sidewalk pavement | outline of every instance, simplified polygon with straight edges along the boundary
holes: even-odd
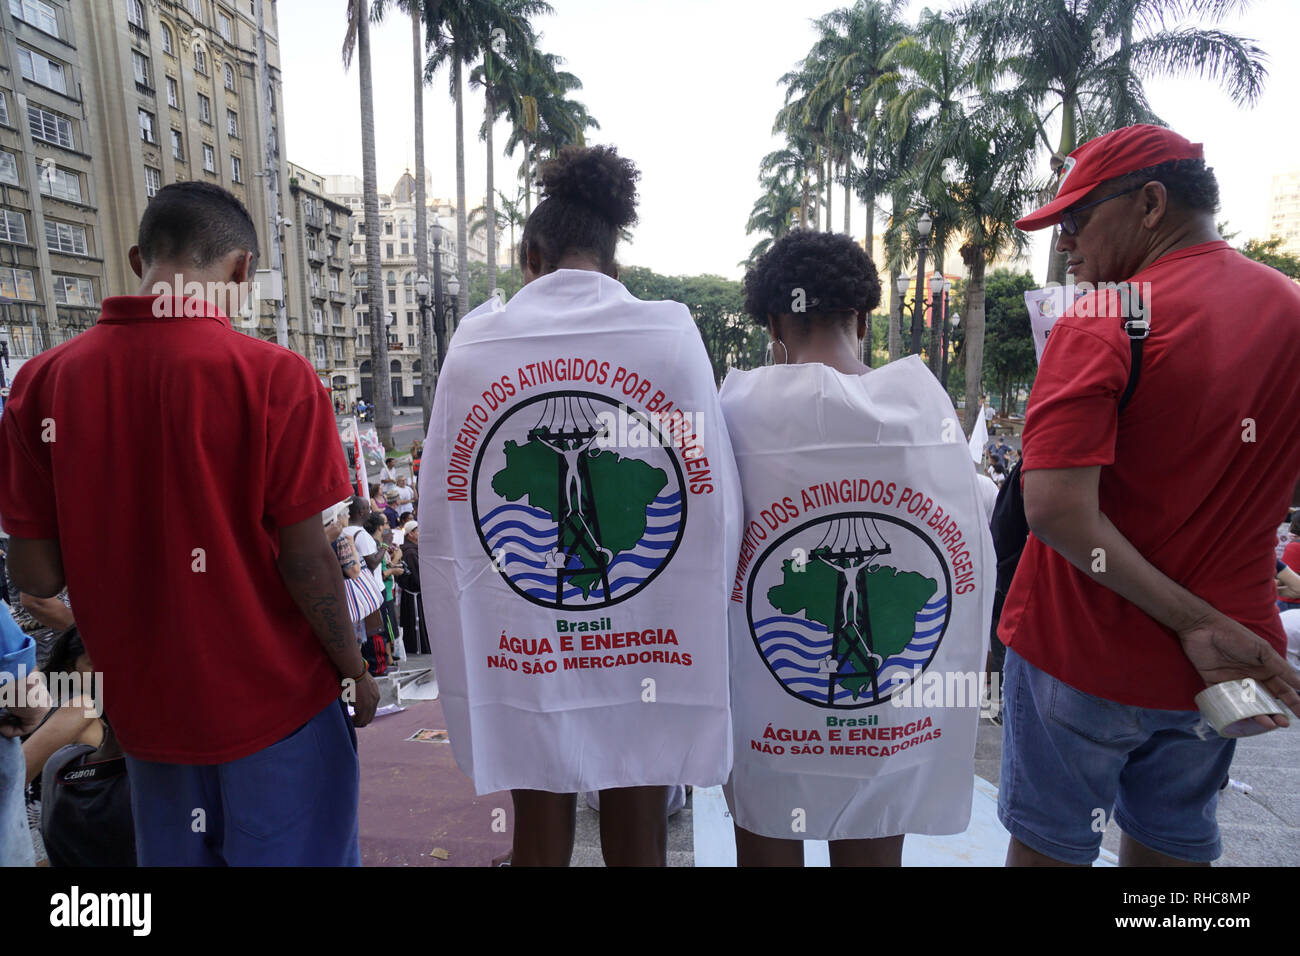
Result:
[[[364,865],[429,866],[484,866],[510,849],[514,809],[508,791],[476,797],[471,782],[457,769],[448,743],[407,740],[419,729],[446,730],[438,701],[412,701],[401,712],[378,718],[358,732],[361,761],[361,844]],[[1249,794],[1230,788],[1221,794],[1218,814],[1225,851],[1217,866],[1294,866],[1300,863],[1300,720],[1290,728],[1239,741],[1230,777],[1253,788]],[[982,719],[977,736],[976,777],[976,808],[971,829],[960,838],[928,838],[929,850],[919,845],[924,838],[911,839],[914,856],[905,855],[906,864],[996,865],[1005,856],[1006,834],[991,816],[998,781],[1002,728]],[[729,820],[715,788],[693,791],[686,808],[670,819],[669,862],[672,866],[715,865],[726,859]],[[598,814],[580,801],[572,866],[601,866]],[[1119,832],[1113,822],[1104,835],[1102,865],[1113,862],[1119,848]],[[808,854],[808,865],[825,865],[817,849]]]

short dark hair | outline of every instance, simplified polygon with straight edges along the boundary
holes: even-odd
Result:
[[[802,298],[804,325],[809,328],[813,316],[840,318],[850,312],[868,313],[880,303],[881,291],[878,273],[868,254],[849,237],[842,234],[796,229],[777,240],[748,271],[744,279],[745,311],[759,324],[766,327],[769,315],[794,314],[794,305]]]
[[[1219,187],[1213,169],[1207,166],[1204,159],[1179,159],[1147,167],[1116,179],[1116,189],[1123,189],[1140,186],[1154,180],[1163,184],[1172,202],[1189,211],[1213,214],[1217,212],[1220,204]]]
[[[170,184],[160,189],[147,206],[140,223],[137,241],[141,258],[145,263],[187,259],[201,269],[234,250],[252,252],[255,264],[260,252],[255,226],[249,212],[236,196],[216,184],[187,181]]]
[[[584,147],[570,145],[562,148],[557,157],[542,164],[538,176],[540,187],[545,196],[525,222],[519,248],[521,267],[528,268],[528,250],[536,248],[541,260],[543,272],[551,271],[568,252],[582,252],[594,255],[605,273],[611,272],[615,265],[615,250],[620,230],[636,222],[636,182],[640,175],[632,161],[618,156],[615,148],[606,146]]]
[[[349,498],[348,513],[349,520],[355,517],[359,517],[366,512],[368,505],[368,500],[358,495],[354,495]]]
[[[386,523],[386,517],[382,511],[373,511],[365,520],[362,526],[365,531],[373,536],[380,527]]]

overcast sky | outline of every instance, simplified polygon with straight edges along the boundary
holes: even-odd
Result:
[[[642,169],[640,217],[631,245],[620,248],[620,261],[669,274],[714,273],[739,279],[739,266],[758,237],[744,235],[744,224],[758,192],[757,174],[760,157],[781,144],[769,131],[784,97],[777,78],[795,66],[813,42],[810,20],[848,1],[822,0],[549,0],[556,13],[536,20],[543,50],[561,55],[585,86],[578,96],[602,126],[587,142],[613,144]],[[1250,14],[1223,26],[1255,40],[1269,54],[1266,93],[1255,109],[1238,108],[1210,81],[1155,79],[1146,88],[1157,114],[1190,140],[1202,142],[1221,183],[1224,218],[1241,233],[1234,242],[1265,235],[1271,174],[1299,167],[1295,95],[1300,89],[1300,65],[1293,49],[1300,30],[1300,4],[1293,0],[1256,0]],[[342,0],[278,0],[288,159],[316,172],[362,174],[357,63],[344,73],[339,52],[347,21]],[[412,51],[409,19],[395,14],[372,31],[379,189],[385,193],[414,161]],[[425,91],[426,160],[437,195],[455,198],[454,113],[445,69]],[[486,189],[485,148],[478,135],[484,105],[480,94],[467,88],[465,107],[467,197],[471,209],[480,203]],[[517,191],[520,154],[496,162],[496,186],[508,194]],[[912,1],[907,17],[913,22],[922,7],[947,8],[953,3]],[[862,236],[864,208],[855,202],[852,231]],[[836,190],[834,214],[837,228],[842,224],[842,190]],[[1036,275],[1046,267],[1041,244],[1032,257]],[[495,127],[498,145],[509,135],[504,121]]]

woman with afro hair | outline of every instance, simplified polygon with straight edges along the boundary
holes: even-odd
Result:
[[[481,795],[509,788],[514,804],[512,865],[567,866],[574,848],[576,793],[598,792],[602,851],[607,865],[666,865],[669,794],[678,786],[722,784],[730,768],[732,743],[727,691],[727,587],[739,547],[740,491],[710,363],[689,311],[681,303],[638,301],[618,280],[615,250],[620,231],[636,221],[636,168],[610,147],[566,147],[538,172],[544,197],[527,220],[517,252],[525,284],[506,304],[494,297],[467,315],[450,344],[436,392],[426,449],[435,466],[422,469],[420,575],[440,693],[454,755]]]
[[[966,828],[970,811],[978,699],[937,710],[905,694],[923,671],[980,672],[991,607],[992,550],[967,449],[950,399],[918,356],[873,371],[861,360],[868,313],[880,303],[879,275],[865,252],[845,235],[798,230],[779,239],[745,277],[746,312],[770,335],[771,367],[729,373],[720,396],[738,467],[745,507],[742,544],[730,607],[731,694],[735,743],[734,770],[724,790],[734,823],[739,866],[801,866],[804,840],[828,840],[831,865],[901,865],[904,833],[957,833]]]

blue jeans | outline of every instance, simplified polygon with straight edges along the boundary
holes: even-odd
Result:
[[[27,820],[25,799],[26,767],[19,740],[15,738],[0,738],[0,867],[19,866],[35,866],[34,846]]]
[[[355,730],[341,703],[333,700],[316,717],[278,742],[239,760],[217,765],[187,765],[150,762],[127,757],[139,865],[144,866],[360,866],[358,817],[359,775]]]
[[[1199,712],[1149,709],[1120,704],[1084,693],[1038,669],[1008,647],[1004,671],[1003,739],[998,814],[1010,834],[1032,849],[1064,863],[1089,864],[1098,856],[1105,824],[1112,816],[1123,832],[1142,845],[1178,860],[1209,863],[1222,854],[1216,817],[1218,793],[1226,782],[1236,742],[1219,736],[1202,721]]]

